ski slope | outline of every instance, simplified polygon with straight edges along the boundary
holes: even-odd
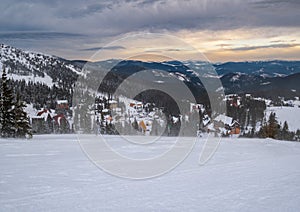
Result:
[[[295,142],[277,141],[269,139],[223,139],[217,151],[209,162],[203,166],[199,166],[197,163],[204,140],[200,139],[187,159],[172,171],[159,177],[146,180],[129,180],[120,178],[107,174],[90,162],[81,149],[74,135],[37,135],[31,140],[0,139],[0,211],[140,211],[300,211],[300,143]],[[160,150],[173,141],[173,137],[163,138],[164,144],[154,146],[148,151],[144,151],[146,155]],[[117,136],[108,136],[106,137],[117,149],[121,139]],[[142,154],[134,144],[129,148],[119,147],[124,151],[128,150],[130,154]]]

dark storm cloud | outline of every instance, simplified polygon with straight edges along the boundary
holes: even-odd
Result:
[[[109,46],[107,47],[97,47],[89,48],[81,49],[81,51],[91,51],[106,50],[114,50],[125,49],[125,47],[121,46]]]
[[[251,46],[247,47],[249,46],[244,47],[232,48],[231,48],[227,50],[236,51],[245,51],[261,49],[272,48],[285,48],[296,47],[300,46],[300,44],[272,44],[274,45],[269,45],[255,46]]]
[[[162,0],[122,0],[105,1],[91,0],[83,1],[77,0],[69,1],[27,0],[23,1],[13,0],[5,0],[1,2],[0,17],[0,31],[17,31],[36,30],[56,32],[62,32],[82,34],[90,34],[102,36],[109,36],[124,33],[143,30],[171,30],[190,29],[194,30],[201,29],[210,29],[214,30],[229,29],[244,27],[277,26],[299,26],[299,22],[295,18],[299,13],[299,1],[295,0],[276,1],[264,0],[260,1],[248,0],[237,0],[233,1],[225,0],[221,1],[211,0],[196,1],[192,0],[186,1]],[[265,6],[260,7],[257,5],[272,5],[272,10]]]
[[[279,40],[269,41],[272,43],[276,43],[289,42],[294,42],[297,40],[293,39],[291,40]]]
[[[263,5],[267,6],[279,4],[289,4],[293,6],[300,6],[300,1],[298,0],[260,0],[262,1],[258,1],[254,2],[254,4],[259,5]]]
[[[167,49],[159,49],[145,50],[145,52],[150,53],[154,53],[169,52],[178,52],[188,50],[188,49],[173,48],[169,48]]]
[[[51,53],[65,54],[66,49],[77,51],[83,53],[87,54],[119,36],[127,33],[138,32],[166,32],[171,34],[181,30],[186,30],[191,33],[198,30],[203,30],[212,31],[238,29],[242,28],[281,27],[289,28],[299,27],[300,23],[297,18],[299,15],[299,0],[225,0],[100,0],[68,0],[64,1],[56,0],[1,0],[0,9],[0,43],[4,43],[18,47],[49,51],[51,46]],[[87,46],[91,46],[91,49],[82,49]],[[61,56],[69,57],[69,54]]]
[[[8,40],[13,39],[51,39],[68,38],[72,38],[81,37],[84,35],[72,33],[48,32],[26,32],[2,33],[0,31],[0,39]]]
[[[105,10],[111,10],[114,4],[115,6],[116,2],[110,1],[112,2],[105,2],[95,3],[78,8],[78,9],[76,8],[67,12],[63,13],[60,12],[58,13],[57,14],[58,17],[67,18],[77,18],[81,17],[82,18],[93,15],[99,13],[103,12]]]

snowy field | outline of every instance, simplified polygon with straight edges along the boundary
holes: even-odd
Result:
[[[187,159],[174,170],[162,176],[146,180],[128,180],[109,175],[91,163],[81,149],[74,135],[43,135],[35,137],[31,140],[22,140],[0,139],[0,211],[154,211],[300,211],[300,143],[270,140],[248,139],[223,139],[217,151],[209,162],[202,167],[197,164],[199,156],[204,140],[199,141]],[[120,138],[116,136],[107,136],[112,143],[118,142]],[[172,138],[164,138],[166,142],[172,141]],[[164,145],[159,145],[154,148],[158,149]],[[134,146],[130,151],[135,152]]]

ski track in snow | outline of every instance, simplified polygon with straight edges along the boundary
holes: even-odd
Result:
[[[293,142],[277,141],[269,139],[223,139],[217,151],[210,161],[202,167],[197,164],[204,140],[200,139],[191,153],[185,161],[172,171],[159,177],[146,180],[128,180],[109,175],[91,163],[82,151],[76,139],[76,135],[37,135],[31,140],[0,139],[0,211],[300,211],[300,143]],[[121,141],[118,136],[106,136],[112,143]],[[151,150],[160,149],[167,144],[154,146]],[[131,153],[135,152],[135,147],[126,148]],[[172,138],[163,138],[168,143],[172,144]],[[119,148],[124,150],[124,146]]]

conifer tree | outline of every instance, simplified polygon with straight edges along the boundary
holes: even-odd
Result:
[[[285,121],[283,125],[283,127],[281,132],[282,138],[280,139],[285,140],[294,140],[295,134],[294,132],[289,131],[289,128],[287,122]]]
[[[300,131],[299,129],[296,131],[295,138],[298,142],[299,140],[300,142]]]
[[[14,137],[15,135],[15,119],[13,110],[14,108],[13,100],[14,100],[13,94],[11,89],[9,88],[8,83],[6,71],[4,67],[3,66],[2,81],[1,88],[0,109],[0,117],[1,127],[0,131],[1,133],[1,137]]]
[[[2,134],[2,130],[3,116],[3,111],[4,109],[3,104],[2,89],[2,83],[1,81],[1,85],[0,90],[1,88],[0,93],[0,137]]]
[[[139,128],[138,123],[135,117],[134,119],[134,123],[133,121],[132,125],[135,130],[138,130],[138,126]]]
[[[19,95],[18,93],[17,98],[15,104],[14,111],[13,109],[15,116],[15,128],[16,132],[15,133],[16,137],[23,138],[27,137],[31,138],[32,136],[31,128],[28,117],[27,113],[24,111],[24,107],[26,107],[25,103],[21,100]]]
[[[160,124],[155,118],[152,123],[152,126],[151,135],[157,136],[162,134],[163,133],[163,129]]]
[[[264,118],[261,125],[260,129],[257,135],[258,135],[259,138],[264,138],[268,137],[268,126],[265,118]]]
[[[278,137],[277,136],[279,132],[280,126],[277,121],[276,119],[276,115],[275,113],[271,113],[269,117],[267,131],[267,136],[274,139]]]

